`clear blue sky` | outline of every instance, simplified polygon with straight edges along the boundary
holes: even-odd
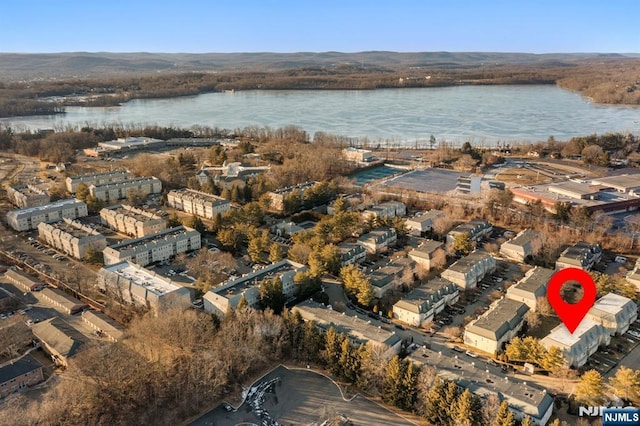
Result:
[[[544,53],[554,52],[640,52],[640,0],[557,0],[553,1],[485,0],[470,1],[448,0],[322,0],[277,1],[273,0],[101,0],[2,0],[0,10],[0,52],[61,52],[65,51],[160,52],[258,52],[335,51],[350,52],[370,50],[415,51],[480,51]]]

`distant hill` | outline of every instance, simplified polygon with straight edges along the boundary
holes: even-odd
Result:
[[[41,54],[0,53],[0,80],[14,80],[83,77],[162,72],[259,70],[270,71],[316,66],[331,67],[347,65],[395,70],[417,67],[464,68],[481,66],[536,64],[538,66],[560,66],[591,59],[619,59],[638,55],[584,53],[576,54],[544,54],[476,52],[421,52],[409,53],[377,51],[355,53],[323,52],[272,53],[268,52],[246,53],[205,53],[201,54],[179,53],[138,53],[80,52]]]

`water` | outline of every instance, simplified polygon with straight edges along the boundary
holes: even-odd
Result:
[[[439,88],[405,89],[388,89],[368,91],[244,91],[232,93],[213,93],[187,97],[166,99],[133,100],[118,107],[67,107],[67,114],[50,116],[17,117],[0,120],[4,125],[9,124],[17,130],[112,124],[127,125],[153,124],[188,128],[195,125],[234,129],[250,126],[280,127],[290,125],[301,127],[312,135],[316,130],[351,137],[366,137],[372,141],[390,140],[411,145],[417,140],[424,142],[433,134],[438,141],[445,140],[458,144],[468,140],[477,145],[493,144],[497,141],[544,141],[551,135],[562,141],[574,136],[611,132],[640,132],[640,107],[595,105],[577,94],[549,85],[521,85],[516,86],[466,86]]]

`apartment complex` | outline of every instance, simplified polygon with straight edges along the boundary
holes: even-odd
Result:
[[[345,334],[353,344],[357,345],[364,344],[368,344],[381,349],[386,353],[394,354],[398,354],[400,350],[402,339],[395,332],[386,330],[375,326],[366,321],[353,316],[346,315],[331,309],[321,304],[311,301],[306,301],[293,307],[293,312],[299,312],[305,321],[311,321],[324,332],[333,327],[337,332]]]
[[[419,327],[433,320],[435,316],[443,310],[445,306],[455,304],[459,298],[459,287],[453,283],[443,278],[435,278],[418,287],[407,294],[393,306],[394,317],[405,323],[414,326]]]
[[[219,214],[222,215],[231,208],[231,204],[229,200],[210,194],[190,189],[171,190],[167,195],[167,204],[171,207],[185,212],[194,215],[209,219],[212,219]]]
[[[506,298],[502,298],[491,305],[490,309],[467,325],[464,332],[464,343],[469,346],[490,354],[496,354],[502,352],[504,345],[517,335],[524,323],[524,318],[529,309],[528,306],[521,302]]]
[[[406,268],[411,268],[415,263],[409,259],[405,258],[399,258],[381,267],[366,274],[366,278],[370,282],[376,298],[382,298],[389,290],[401,288],[402,283],[401,277]]]
[[[446,265],[446,254],[443,248],[444,244],[442,242],[431,240],[423,240],[418,247],[414,248],[408,252],[407,256],[428,271],[435,264],[439,264],[442,266]]]
[[[375,254],[387,252],[390,247],[395,245],[397,240],[397,235],[394,229],[381,228],[370,231],[372,232],[361,235],[358,239],[357,243],[363,246],[368,253]]]
[[[223,317],[230,308],[236,309],[241,298],[244,297],[249,307],[257,307],[260,300],[259,287],[261,282],[266,279],[274,280],[277,276],[281,281],[283,293],[285,297],[289,298],[295,295],[294,276],[299,272],[303,272],[307,270],[307,266],[285,259],[237,278],[228,280],[217,287],[210,290],[203,297],[204,308],[205,312],[212,313]]]
[[[114,230],[136,238],[140,238],[163,231],[167,226],[167,221],[163,218],[147,211],[131,206],[122,204],[103,208],[100,213],[102,223]]]
[[[451,265],[449,268],[442,272],[442,277],[454,283],[463,289],[468,289],[475,288],[478,282],[482,280],[487,275],[494,273],[496,269],[496,260],[489,254],[483,251],[476,250],[467,256],[460,259]]]
[[[10,227],[17,231],[25,231],[37,229],[39,223],[51,223],[59,221],[65,218],[74,219],[87,216],[89,212],[85,203],[75,199],[64,199],[40,206],[10,211],[7,215],[7,222]]]
[[[440,218],[444,217],[444,213],[439,210],[433,209],[417,216],[407,219],[405,224],[409,231],[411,235],[418,236],[423,236],[427,233],[433,231],[436,221]]]
[[[347,243],[343,243],[338,246],[340,252],[341,260],[341,266],[345,266],[350,264],[359,263],[366,259],[366,251],[364,247],[359,244]]]
[[[162,192],[162,183],[157,177],[141,177],[139,178],[132,178],[124,181],[98,184],[92,184],[89,188],[90,195],[98,199],[108,202],[127,198],[132,191],[139,195],[145,197],[151,194],[158,194]]]
[[[43,190],[34,185],[28,184],[24,184],[7,187],[7,196],[10,202],[19,208],[27,208],[40,206],[48,204],[50,201],[50,196]]]
[[[38,226],[39,238],[51,246],[77,259],[84,259],[89,250],[100,252],[107,246],[107,241],[104,236],[94,229],[79,222],[68,219],[51,224],[42,222]]]
[[[67,192],[75,193],[79,184],[84,183],[87,187],[94,185],[126,181],[134,177],[130,172],[123,170],[116,170],[102,173],[93,173],[67,177],[65,181]]]
[[[270,208],[275,211],[280,212],[284,211],[285,198],[293,197],[298,198],[301,202],[304,198],[304,193],[315,186],[317,182],[306,182],[300,184],[278,189],[274,191],[266,192],[271,199]]]
[[[537,266],[526,272],[524,277],[515,284],[507,289],[506,297],[526,304],[534,312],[538,310],[538,298],[542,297],[546,299],[546,292],[548,283],[555,271]]]
[[[175,283],[169,279],[157,274],[134,263],[126,261],[102,267],[97,273],[97,287],[104,291],[122,302],[145,306],[158,314],[170,308],[187,309],[191,303],[191,294],[189,289]]]
[[[611,336],[624,334],[628,330],[631,323],[635,322],[638,318],[638,307],[634,301],[626,297],[613,293],[609,293],[597,300],[587,314],[586,317],[596,323],[600,324],[608,331]]]
[[[406,206],[404,203],[396,201],[388,201],[383,203],[376,205],[365,210],[362,214],[365,219],[377,218],[390,219],[394,217],[401,217],[406,215]]]
[[[478,241],[492,233],[493,229],[492,225],[490,222],[480,219],[473,219],[471,221],[458,225],[447,234],[446,241],[449,244],[453,243],[459,234],[466,234],[474,241]]]
[[[0,366],[0,398],[3,398],[12,393],[18,392],[28,387],[38,384],[44,380],[43,369],[43,365],[36,359],[30,355],[25,355],[20,358],[9,361]]]
[[[526,259],[539,254],[542,247],[542,239],[540,233],[531,229],[525,229],[517,234],[516,236],[507,242],[503,243],[500,248],[500,253],[507,258],[520,262],[524,262]]]
[[[584,318],[573,333],[570,333],[563,323],[556,327],[545,337],[539,342],[547,349],[554,347],[560,348],[565,358],[565,362],[568,366],[576,368],[583,366],[587,361],[589,356],[593,355],[597,351],[600,346],[605,346],[609,345],[611,338],[609,331],[604,327],[588,318]]]
[[[125,241],[121,243],[106,247],[103,251],[104,261],[105,265],[110,265],[126,261],[129,261],[144,266],[154,262],[164,261],[180,253],[201,249],[201,237],[200,233],[194,230],[183,226],[179,226],[140,238]]]
[[[591,270],[594,265],[599,262],[602,256],[602,250],[598,245],[594,245],[583,242],[579,242],[574,245],[569,247],[562,252],[555,265],[556,270],[572,267],[578,268],[587,271]]]

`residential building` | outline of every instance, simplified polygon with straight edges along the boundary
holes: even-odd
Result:
[[[587,313],[586,317],[596,323],[600,324],[607,329],[611,336],[624,334],[628,330],[630,325],[638,319],[638,307],[634,301],[626,297],[613,293],[608,293],[596,301]]]
[[[310,301],[306,301],[293,307],[293,312],[299,312],[305,321],[311,321],[321,330],[325,332],[333,327],[337,332],[345,334],[353,344],[357,345],[364,344],[369,344],[390,354],[398,354],[400,350],[402,338],[394,332],[386,330],[373,325],[368,321],[363,320],[357,317],[338,312],[316,302]]]
[[[271,201],[270,208],[274,211],[281,212],[285,210],[285,199],[292,198],[297,198],[301,203],[304,198],[305,193],[316,185],[316,182],[306,182],[300,184],[278,189],[274,191],[267,192],[268,195]]]
[[[339,198],[341,197],[346,203],[345,208],[346,206],[346,211],[351,212],[355,211],[355,205],[362,203],[363,199],[363,194],[359,193],[355,193],[351,194],[345,195],[340,195]],[[327,215],[334,215],[335,213],[334,206],[335,200],[327,203]]]
[[[366,259],[366,252],[365,247],[359,244],[349,243],[343,243],[338,246],[341,256],[341,266],[345,266],[351,264],[360,263]]]
[[[382,298],[389,290],[401,288],[402,283],[402,276],[406,268],[412,268],[416,264],[409,259],[401,258],[388,263],[384,266],[370,272],[366,276],[372,287],[376,298]]]
[[[43,365],[31,355],[27,354],[18,359],[11,360],[0,366],[0,398],[3,398],[12,393],[18,392],[28,387],[38,384],[44,380]]]
[[[40,297],[47,303],[53,305],[54,308],[64,314],[71,315],[82,311],[87,308],[87,305],[82,302],[78,299],[72,296],[68,295],[62,290],[54,288],[45,288],[40,293]]]
[[[534,312],[538,310],[537,302],[540,297],[546,298],[547,285],[555,271],[537,266],[526,272],[524,277],[515,284],[508,288],[506,293],[506,297],[526,304]]]
[[[630,283],[636,286],[637,291],[640,292],[640,257],[636,262],[633,270],[629,271],[627,275],[626,276],[626,280]]]
[[[11,268],[6,271],[5,276],[6,279],[13,284],[15,284],[21,291],[26,292],[39,291],[46,287],[46,284],[40,281],[24,272],[20,270]]]
[[[308,269],[305,265],[299,264],[287,259],[269,265],[240,277],[231,279],[208,291],[203,297],[204,309],[206,313],[214,313],[220,317],[225,315],[230,308],[236,309],[243,296],[249,307],[257,307],[260,300],[259,287],[261,282],[266,279],[272,280],[278,277],[282,284],[283,293],[287,299],[292,298],[295,294],[295,287],[294,278],[297,273],[306,271]]]
[[[394,217],[401,217],[406,215],[406,206],[404,203],[396,201],[389,201],[382,203],[365,210],[362,214],[365,220],[373,218],[377,218],[390,219]]]
[[[524,262],[529,258],[538,254],[542,248],[542,240],[540,232],[530,229],[525,229],[517,234],[516,236],[507,242],[503,243],[500,248],[500,253],[507,258],[520,262]]]
[[[77,259],[84,259],[89,251],[102,252],[107,245],[107,241],[105,237],[96,230],[77,221],[70,220],[66,218],[62,221],[51,224],[42,222],[38,225],[39,239],[45,242],[49,245]]]
[[[291,221],[287,222],[283,221],[276,224],[272,227],[272,231],[275,235],[280,236],[292,236],[298,233],[303,232],[307,229]]]
[[[443,278],[435,278],[416,288],[407,294],[393,306],[394,317],[407,324],[418,327],[422,326],[434,319],[434,316],[441,312],[446,306],[455,304],[459,298],[459,287],[453,283]]]
[[[494,355],[501,352],[504,348],[504,345],[517,335],[524,323],[524,318],[529,309],[527,305],[521,302],[506,298],[502,298],[491,305],[489,310],[476,319],[472,321],[465,327],[464,336],[464,343],[469,346],[481,351]]]
[[[394,229],[378,228],[368,233],[361,235],[358,239],[357,243],[363,246],[368,253],[375,254],[387,252],[389,248],[395,245],[397,240],[397,235]]]
[[[487,275],[494,273],[496,269],[496,262],[494,257],[483,251],[476,250],[452,264],[449,268],[442,272],[442,277],[456,284],[463,289],[468,289],[475,288],[478,282],[482,280]]]
[[[491,395],[497,396],[499,400],[507,401],[510,409],[518,420],[528,415],[534,424],[545,426],[553,413],[554,401],[547,390],[536,385],[501,373],[499,369],[470,359],[464,356],[458,356],[453,352],[446,350],[436,351],[422,347],[410,353],[407,359],[417,365],[433,367],[439,377],[444,380],[452,381],[462,388],[467,389],[479,397],[485,398]]]
[[[140,238],[163,231],[167,226],[167,220],[153,213],[132,206],[121,204],[123,205],[117,205],[105,207],[100,211],[100,215],[102,223],[114,230],[136,238]]]
[[[97,287],[108,294],[112,295],[120,301],[146,307],[158,314],[172,308],[187,309],[191,303],[191,294],[189,289],[181,285],[175,283],[171,280],[130,261],[123,261],[118,263],[109,265],[100,269],[97,274]]]
[[[110,141],[104,142],[99,142],[97,147],[84,150],[85,155],[93,157],[107,157],[116,154],[121,154],[131,152],[147,150],[164,148],[167,146],[167,142],[163,140],[146,137],[125,137]]]
[[[167,204],[171,207],[185,212],[194,215],[209,219],[214,219],[218,214],[222,215],[231,208],[231,203],[227,199],[210,194],[190,189],[171,190],[167,195]]]
[[[82,320],[99,333],[99,335],[108,338],[111,342],[116,342],[121,339],[124,333],[125,328],[105,314],[99,311],[88,310],[82,313]]]
[[[88,339],[76,329],[59,317],[54,317],[47,320],[34,324],[31,328],[34,335],[41,343],[44,350],[49,354],[56,365],[66,367],[68,359],[77,354],[88,341]]]
[[[436,221],[444,216],[444,212],[437,210],[433,209],[418,216],[413,217],[406,220],[405,225],[409,230],[409,234],[416,236],[424,236],[425,234],[433,231]]]
[[[121,243],[106,247],[103,251],[104,263],[107,265],[128,261],[144,266],[154,262],[164,261],[180,253],[201,249],[201,237],[200,233],[190,228],[179,226],[143,237],[125,241]]]
[[[206,183],[210,179],[217,184],[230,181],[239,180],[244,181],[251,177],[254,177],[271,169],[270,165],[260,166],[243,166],[241,162],[233,162],[229,163],[225,162],[222,166],[217,167],[213,166],[207,167],[202,167],[196,175],[196,177],[201,185]]]
[[[446,265],[446,254],[443,248],[444,244],[441,242],[427,239],[421,242],[419,246],[409,251],[407,255],[410,259],[414,261],[419,265],[429,271],[434,264],[439,264],[441,267]]]
[[[158,194],[162,192],[162,183],[157,177],[142,177],[138,178],[133,178],[119,182],[96,184],[89,185],[89,191],[90,195],[103,201],[108,202],[127,198],[132,192],[142,197],[145,197],[151,194]]]
[[[373,152],[369,150],[356,148],[352,147],[347,147],[342,150],[342,155],[344,159],[348,161],[359,162],[370,162],[374,160]]]
[[[103,173],[93,173],[67,177],[65,181],[67,191],[72,194],[76,192],[77,188],[80,183],[84,183],[88,187],[95,184],[99,184],[119,182],[125,181],[130,179],[134,176],[129,172],[125,170],[115,170]]]
[[[480,219],[473,219],[471,221],[458,225],[447,234],[446,241],[449,244],[453,243],[459,234],[467,234],[472,241],[479,241],[483,238],[491,235],[493,228],[490,222]]]
[[[89,212],[85,203],[75,199],[64,199],[40,206],[10,211],[7,215],[7,224],[17,231],[26,231],[36,229],[41,222],[50,223],[56,222],[62,220],[63,218],[74,219],[87,216]]]
[[[587,271],[591,270],[594,265],[599,262],[602,256],[602,250],[598,245],[594,245],[583,242],[579,242],[574,245],[567,248],[562,252],[555,265],[556,270],[572,267],[578,268]]]
[[[587,361],[589,356],[593,355],[597,351],[600,346],[605,346],[609,345],[611,338],[609,331],[604,327],[588,318],[584,318],[573,333],[570,333],[563,323],[556,327],[545,337],[539,342],[547,349],[553,347],[557,347],[562,350],[567,365],[576,368],[583,366]]]
[[[43,190],[34,185],[28,184],[23,184],[19,185],[11,186],[7,188],[7,197],[11,203],[20,208],[27,208],[40,206],[48,204],[50,201],[50,196]]]

